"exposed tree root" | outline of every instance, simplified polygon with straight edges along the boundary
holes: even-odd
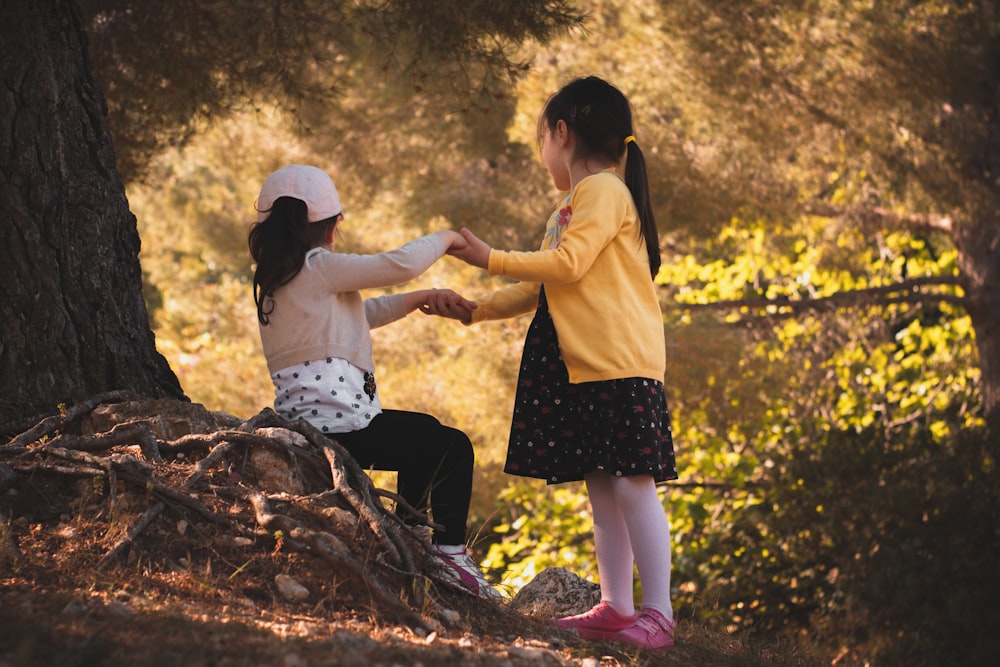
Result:
[[[268,408],[243,423],[230,416],[214,415],[196,404],[141,400],[121,392],[112,392],[64,410],[60,415],[48,417],[0,447],[0,516],[14,517],[57,512],[59,507],[87,508],[114,525],[98,543],[93,567],[105,570],[142,557],[148,561],[159,557],[147,547],[153,527],[161,534],[177,528],[167,517],[180,517],[185,526],[197,523],[196,535],[210,535],[256,545],[262,555],[272,556],[279,551],[305,554],[315,568],[328,567],[334,578],[359,584],[376,616],[386,615],[427,631],[441,626],[442,599],[459,594],[419,536],[382,502],[386,498],[412,517],[422,516],[391,492],[375,488],[367,475],[341,445],[302,421],[290,423]],[[7,559],[20,557],[15,542],[4,549]],[[42,508],[47,499],[55,509]],[[51,499],[58,494],[62,506]]]

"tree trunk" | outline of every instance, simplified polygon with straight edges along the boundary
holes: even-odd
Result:
[[[958,222],[953,233],[953,240],[958,251],[958,263],[961,270],[968,303],[967,307],[976,336],[980,365],[982,398],[987,419],[996,428],[1000,429],[1000,217],[995,209],[991,212],[992,219],[978,220],[972,223]]]
[[[0,224],[0,435],[11,432],[9,425],[56,410],[58,405],[113,389],[129,389],[148,396],[184,398],[178,380],[156,348],[142,295],[138,232],[115,163],[103,95],[94,82],[75,0],[0,0]]]

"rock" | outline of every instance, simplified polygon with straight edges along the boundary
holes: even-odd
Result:
[[[0,463],[0,493],[2,493],[13,489],[16,484],[18,479],[17,474],[10,466],[5,463]]]
[[[272,493],[288,493],[294,495],[299,495],[303,493],[305,486],[301,477],[286,455],[261,446],[255,446],[250,448],[248,460],[248,471],[256,480],[258,486],[265,491]]]
[[[136,613],[134,609],[128,605],[117,601],[112,601],[105,606],[105,609],[108,614],[115,617],[127,617],[134,616]]]
[[[559,664],[559,657],[553,652],[546,649],[531,647],[510,647],[507,652],[508,656],[513,659],[517,659],[520,664],[530,664],[547,665],[550,661]]]
[[[293,578],[284,574],[277,574],[274,580],[279,592],[286,600],[293,601],[302,601],[308,598],[310,593],[308,589],[306,588]]]
[[[558,618],[585,612],[600,602],[600,585],[585,580],[564,568],[547,568],[540,573],[517,593],[510,604],[511,609],[525,615],[541,618]]]
[[[77,600],[72,600],[65,605],[65,606],[62,610],[62,614],[70,617],[79,618],[88,614],[89,610],[87,606],[84,602]]]
[[[322,508],[321,512],[328,517],[340,533],[345,534],[352,534],[356,528],[358,521],[358,517],[353,513],[341,508],[333,506],[333,507]]]

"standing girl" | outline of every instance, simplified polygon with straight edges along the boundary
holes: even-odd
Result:
[[[443,527],[432,535],[435,552],[465,587],[483,595],[495,595],[465,547],[466,523],[470,503],[474,455],[467,435],[425,414],[381,409],[375,378],[370,330],[401,318],[418,308],[431,312],[446,311],[467,315],[474,306],[451,291],[428,290],[364,299],[358,290],[398,285],[420,275],[448,251],[467,245],[456,231],[441,231],[415,240],[395,250],[372,255],[334,253],[338,224],[343,218],[339,196],[329,175],[315,167],[291,164],[270,175],[263,184],[257,203],[259,217],[249,234],[250,251],[255,262],[254,293],[263,348],[276,392],[275,410],[289,420],[303,419],[344,446],[362,467],[398,471],[398,493],[407,503],[423,513],[430,507],[434,522]],[[399,508],[397,512],[408,522],[413,520]]]
[[[617,88],[594,76],[572,81],[549,99],[538,122],[541,157],[557,189],[568,193],[548,221],[539,252],[497,251],[463,228],[467,246],[453,248],[449,253],[494,274],[522,281],[477,301],[475,311],[449,313],[467,322],[510,317],[535,310],[522,357],[505,472],[544,479],[551,483],[584,480],[592,509],[602,601],[585,614],[556,620],[556,624],[585,638],[618,640],[646,649],[669,650],[673,645],[674,622],[670,597],[670,528],[654,484],[677,477],[668,412],[664,397],[665,347],[662,317],[653,280],[660,264],[657,230],[650,203],[644,157],[635,140],[630,103]],[[633,598],[633,566],[637,567],[642,589],[642,609],[636,614]],[[624,178],[617,171],[624,158]]]

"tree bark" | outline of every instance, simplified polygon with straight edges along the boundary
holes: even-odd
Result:
[[[993,428],[1000,434],[1000,216],[994,208],[991,220],[978,220],[974,222],[960,222],[955,225],[953,240],[958,251],[957,259],[967,300],[966,306],[975,332],[979,356],[982,398],[986,417]]]
[[[147,396],[184,398],[180,383],[156,348],[142,295],[138,232],[116,166],[103,95],[94,81],[75,0],[0,0],[0,217],[0,436],[13,430],[5,426],[57,410],[59,404],[75,402],[96,393],[124,388]]]

